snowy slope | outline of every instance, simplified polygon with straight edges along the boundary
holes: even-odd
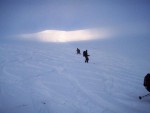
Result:
[[[143,86],[143,78],[149,71],[150,64],[149,61],[150,55],[149,50],[150,46],[148,44],[149,39],[145,38],[144,40],[138,39],[124,39],[112,41],[113,40],[100,41],[96,41],[69,43],[49,43],[27,42],[6,42],[0,42],[0,113],[149,113],[150,109],[150,97],[143,98],[143,100],[139,100],[138,97],[140,95],[144,95],[148,93]],[[80,55],[76,55],[76,49],[77,47],[81,49],[81,51],[87,49],[90,55],[90,62],[87,64],[84,63],[84,58]]]

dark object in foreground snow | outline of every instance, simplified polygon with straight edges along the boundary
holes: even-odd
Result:
[[[149,72],[144,78],[144,83],[143,84],[144,86],[147,90],[148,91],[150,92],[150,74]],[[139,96],[139,99],[141,99],[147,96],[150,96],[150,93],[148,94],[147,94],[143,96]]]
[[[144,78],[144,83],[143,84],[146,89],[150,92],[150,73],[148,73]]]
[[[143,96],[139,96],[139,98],[140,100],[145,97],[148,96],[150,96],[150,92],[149,94],[147,94]]]

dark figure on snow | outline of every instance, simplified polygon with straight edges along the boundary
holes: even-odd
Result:
[[[80,54],[80,49],[77,48],[76,52],[77,50],[77,54]]]
[[[145,76],[144,80],[144,84],[143,84],[148,91],[150,92],[150,73],[149,73]]]
[[[88,55],[87,49],[86,51],[83,51],[83,57],[85,57],[85,63],[88,63],[89,59],[89,58],[87,57],[91,55]]]

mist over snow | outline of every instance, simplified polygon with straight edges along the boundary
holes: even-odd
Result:
[[[150,96],[144,97],[141,101],[138,97],[150,93],[143,87],[143,80],[145,75],[150,72],[150,0],[1,0],[0,5],[0,113],[150,113]],[[85,60],[82,54],[84,50],[88,50],[89,58],[89,63],[85,63]],[[81,55],[77,55],[76,52],[77,47],[81,50]]]
[[[47,30],[51,30],[70,31],[82,30],[94,28],[104,28],[109,27],[113,28],[116,27],[120,28],[118,30],[124,31],[127,30],[129,34],[130,33],[134,32],[138,33],[139,32],[149,33],[150,19],[150,4],[149,0],[137,0],[139,1],[129,0],[124,1],[122,0],[118,0],[114,1],[110,0],[107,1],[103,0],[82,0],[84,1],[76,0],[77,1],[71,0],[57,0],[59,1],[51,0],[15,0],[12,1],[8,0],[1,0],[0,9],[0,16],[1,14],[0,23],[0,38],[14,35],[23,34],[28,34],[40,32]]]

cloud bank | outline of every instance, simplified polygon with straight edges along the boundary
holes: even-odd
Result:
[[[98,39],[115,38],[119,38],[130,37],[130,38],[134,37],[149,36],[149,31],[148,27],[143,26],[143,25],[138,26],[133,26],[129,25],[131,26],[115,26],[111,27],[97,28],[86,29],[76,30],[69,31],[59,30],[46,30],[34,33],[27,34],[23,34],[16,37],[18,37],[22,39],[31,40],[33,40],[45,42],[72,42],[79,41],[94,40]]]
[[[36,40],[44,42],[67,42],[82,41],[88,40],[101,39],[107,38],[111,36],[112,34],[112,32],[111,31],[107,29],[108,30],[104,29],[86,29],[82,30],[78,30],[70,31],[52,30],[45,30],[40,32],[28,34],[25,34],[18,36],[24,39],[35,40]]]

